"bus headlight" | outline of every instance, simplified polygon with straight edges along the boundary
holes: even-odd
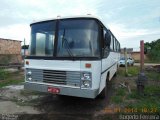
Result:
[[[91,80],[91,73],[87,72],[86,73],[82,73],[81,78],[81,80]]]
[[[83,72],[81,75],[81,88],[90,88],[91,86],[92,74],[89,72]]]
[[[32,81],[32,74],[31,70],[28,70],[27,68],[26,73],[26,80],[28,81]]]
[[[85,81],[87,80],[81,82],[84,82],[82,83],[82,87],[88,88],[89,86],[90,88],[90,81]]]
[[[28,76],[31,76],[32,74],[31,70],[30,72],[29,70],[27,73]]]
[[[31,81],[33,79],[30,77],[29,76],[28,81]]]

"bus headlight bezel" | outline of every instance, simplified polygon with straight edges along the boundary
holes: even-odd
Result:
[[[92,74],[89,72],[82,72],[81,77],[81,88],[91,88],[91,87],[92,83],[91,85],[92,81]]]
[[[31,70],[27,70],[26,68],[26,81],[32,81],[32,71]]]
[[[81,75],[81,80],[91,80],[92,78],[92,76],[90,72],[83,72]]]

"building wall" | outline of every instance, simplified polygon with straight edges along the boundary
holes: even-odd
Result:
[[[21,41],[19,41],[7,39],[0,38],[0,63],[2,64],[6,63],[4,64],[11,63],[20,63],[22,61],[21,52]]]
[[[140,60],[140,52],[132,52],[131,54],[132,58],[133,58],[138,61]],[[144,53],[144,60],[148,60],[148,58]]]
[[[12,40],[6,39],[4,39],[0,38],[0,52],[1,56],[3,54],[20,54],[21,52],[21,41]]]

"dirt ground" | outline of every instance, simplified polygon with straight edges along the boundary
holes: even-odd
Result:
[[[112,115],[110,111],[107,111],[108,108],[112,108],[117,107],[113,104],[110,104],[110,99],[114,94],[114,89],[116,89],[121,81],[125,81],[126,77],[115,77],[111,80],[113,81],[109,88],[108,89],[107,97],[104,99],[99,98],[93,99],[80,98],[76,97],[65,96],[61,96],[44,93],[40,93],[31,91],[24,90],[23,82],[21,85],[13,85],[0,88],[0,115],[7,114],[18,114],[18,118],[21,120],[46,120],[50,119],[59,120],[72,120],[70,119],[79,120],[88,120],[92,119],[97,120],[107,120],[107,118],[105,117],[99,117],[105,113],[106,114]],[[130,77],[131,85],[135,86],[135,81],[138,77]]]
[[[73,118],[82,119],[90,119],[90,118],[98,115],[100,111],[106,108],[109,102],[109,98],[111,95],[111,88],[108,92],[108,98],[104,99],[102,99],[98,98],[94,100],[92,99],[88,99],[75,97],[63,96],[59,96],[50,94],[34,93],[33,92],[24,90],[24,86],[22,85],[12,85],[0,89],[0,114],[19,114],[23,115],[22,117],[26,118],[25,114],[34,114],[34,116],[41,114],[47,114],[45,113],[52,115],[51,117],[56,116],[53,118],[61,117],[59,118],[64,118],[64,117],[69,119]]]
[[[20,91],[23,90],[23,85],[11,85],[13,86],[8,86],[0,89],[0,114],[9,114],[24,113],[35,114],[40,112],[36,110],[31,106],[22,106],[17,104],[19,101],[23,103],[24,102],[30,99],[20,94]]]

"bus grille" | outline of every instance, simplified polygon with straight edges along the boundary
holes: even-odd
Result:
[[[56,84],[67,85],[80,87],[80,79],[81,75],[80,72],[70,71],[64,71],[48,70],[43,70],[43,82],[48,83]]]

